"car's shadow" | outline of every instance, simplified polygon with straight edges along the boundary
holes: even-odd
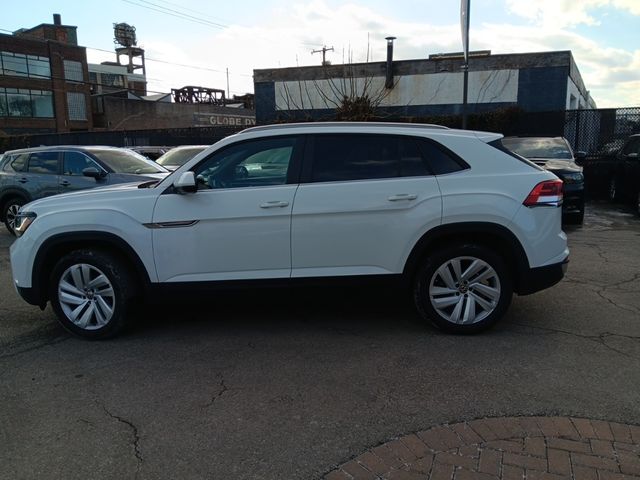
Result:
[[[407,330],[424,330],[430,328],[419,317],[414,308],[409,294],[404,290],[376,287],[297,287],[297,288],[237,290],[210,293],[200,298],[184,298],[166,299],[154,304],[138,305],[133,312],[134,324],[130,330],[130,335],[141,334],[147,336],[171,331],[175,332],[192,330],[225,331],[235,330],[258,331],[286,331],[340,329],[356,331],[387,331],[400,328]]]

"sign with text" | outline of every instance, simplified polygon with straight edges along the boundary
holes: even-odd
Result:
[[[256,125],[256,120],[254,116],[227,115],[223,114],[194,113],[193,120],[194,126],[226,126],[247,127]]]

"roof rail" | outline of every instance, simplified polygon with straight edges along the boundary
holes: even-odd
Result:
[[[396,127],[422,129],[426,128],[437,129],[450,129],[444,126],[433,124],[404,123],[400,122],[345,122],[335,121],[333,122],[313,122],[291,123],[275,124],[252,127],[243,130],[238,134],[269,130],[274,130],[288,128],[315,128],[340,126],[353,127],[363,126],[372,127],[388,127],[392,126]]]

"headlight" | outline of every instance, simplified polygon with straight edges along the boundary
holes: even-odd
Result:
[[[574,172],[576,173],[563,173],[562,172],[561,177],[564,183],[569,184],[574,184],[581,183],[584,181],[584,177],[582,173],[578,172]]]
[[[21,236],[33,222],[37,216],[35,212],[20,212],[16,215],[14,227],[15,232],[17,237]]]

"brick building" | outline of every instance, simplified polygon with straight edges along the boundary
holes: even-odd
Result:
[[[42,24],[29,29],[21,29],[10,35],[0,34],[0,135],[10,135],[30,133],[66,132],[92,129],[92,119],[88,68],[85,48],[77,45],[76,26],[62,25],[60,15],[54,15],[54,24]]]

